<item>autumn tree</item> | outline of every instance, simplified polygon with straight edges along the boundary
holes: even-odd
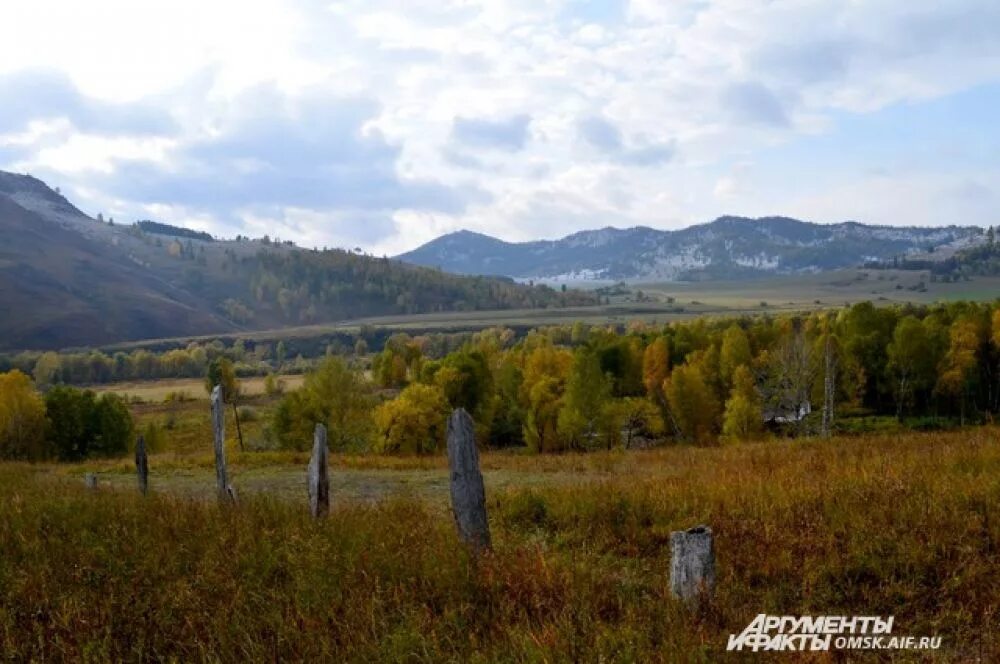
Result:
[[[615,434],[620,434],[622,444],[626,450],[631,448],[635,440],[640,436],[658,437],[664,433],[664,423],[661,410],[646,397],[627,397],[612,402],[608,407],[610,425]],[[609,447],[613,440],[610,435],[608,439]]]
[[[526,402],[524,424],[524,438],[529,450],[541,453],[559,451],[562,447],[557,428],[561,393],[561,381],[549,376],[542,376],[532,382],[526,393]]]
[[[745,331],[738,324],[732,324],[723,333],[720,353],[719,366],[720,376],[724,390],[731,390],[734,384],[734,377],[738,368],[742,366],[749,366],[753,358],[749,339]]]
[[[791,422],[798,431],[804,430],[806,421],[805,417],[812,411],[811,395],[816,372],[816,366],[812,357],[812,347],[807,341],[803,332],[792,325],[787,330],[776,346],[761,358],[764,376],[761,387],[764,407],[779,421]]]
[[[305,450],[310,448],[315,424],[323,424],[327,427],[328,444],[333,451],[358,451],[367,448],[372,432],[371,412],[375,404],[370,383],[338,357],[332,356],[324,360],[316,370],[306,375],[302,387],[284,397],[276,409],[272,423],[272,432],[283,449]]]
[[[643,381],[647,394],[653,401],[661,406],[665,404],[665,398],[663,392],[663,385],[669,373],[669,343],[665,337],[659,336],[646,347],[643,357]]]
[[[991,323],[991,342],[994,354],[997,359],[995,370],[997,374],[997,384],[995,388],[994,401],[993,407],[996,409],[1000,408],[1000,305],[993,312]]]
[[[753,375],[748,366],[741,365],[736,368],[732,378],[732,386],[729,398],[726,402],[723,420],[723,435],[728,439],[741,441],[752,440],[760,437],[763,432],[763,416],[761,399],[756,387]]]
[[[494,381],[495,385],[493,416],[490,421],[489,440],[491,445],[504,447],[524,444],[525,413],[520,396],[523,379],[523,372],[512,356],[505,356],[495,373]]]
[[[887,368],[894,380],[894,393],[896,401],[896,419],[901,419],[905,409],[913,403],[915,394],[933,385],[936,366],[936,359],[927,330],[922,321],[911,315],[900,320],[894,331],[892,340],[886,350],[888,359]]]
[[[45,409],[43,401],[35,390],[30,377],[16,369],[0,375],[0,458],[38,460],[47,456],[47,449],[45,439]]]
[[[557,429],[560,436],[570,448],[578,448],[590,446],[598,437],[600,432],[607,429],[608,410],[612,389],[612,381],[602,370],[600,358],[595,352],[584,347],[575,354],[573,365],[557,420]]]
[[[521,384],[521,402],[524,409],[524,439],[530,449],[537,452],[557,451],[561,446],[556,429],[560,403],[574,359],[571,351],[557,347],[548,339],[540,335],[529,336],[525,343],[527,350],[524,359],[523,377]]]
[[[683,365],[674,368],[671,374],[664,383],[664,390],[671,413],[683,438],[701,443],[711,441],[719,425],[720,405],[703,366],[705,352],[695,351]]]
[[[384,453],[421,454],[433,453],[441,449],[445,441],[446,424],[450,409],[443,391],[438,386],[415,383],[405,388],[396,399],[383,403],[375,409],[374,416],[375,433],[374,450]]]
[[[949,348],[940,367],[936,389],[940,393],[958,400],[961,424],[965,424],[966,401],[969,384],[972,379],[977,360],[976,354],[980,344],[978,325],[972,317],[966,315],[956,320],[951,326],[949,332]]]

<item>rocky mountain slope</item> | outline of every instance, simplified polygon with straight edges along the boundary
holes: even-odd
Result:
[[[936,228],[872,226],[854,222],[819,224],[782,217],[750,218],[722,217],[711,222],[675,231],[666,231],[643,227],[624,229],[607,228],[575,233],[559,240],[511,243],[466,230],[448,234],[398,257],[402,261],[457,273],[503,275],[517,278],[556,279],[665,280],[730,279],[775,274],[830,270],[927,251],[974,245],[982,240],[982,228],[952,226]]]

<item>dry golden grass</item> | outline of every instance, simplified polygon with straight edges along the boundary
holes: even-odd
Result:
[[[776,442],[739,446],[535,457],[508,453],[483,454],[494,551],[476,563],[457,541],[447,507],[447,472],[443,460],[334,456],[334,510],[325,522],[310,521],[304,496],[304,454],[233,455],[233,478],[243,495],[239,507],[224,509],[211,500],[212,472],[208,455],[158,455],[152,461],[154,495],[139,498],[123,463],[56,466],[0,465],[0,644],[11,661],[173,660],[178,661],[716,661],[724,657],[727,634],[740,631],[757,613],[896,615],[895,633],[944,637],[936,660],[1000,662],[1000,429],[982,428],[953,433]],[[718,590],[711,606],[689,613],[668,597],[669,532],[699,523],[711,524],[717,536]],[[96,494],[85,491],[80,473],[97,468],[107,472],[107,481]],[[830,661],[833,656],[784,655],[782,660]]]
[[[203,379],[189,378],[191,379],[165,379],[123,382],[97,386],[93,389],[98,392],[112,392],[129,399],[135,399],[150,403],[163,403],[169,395],[182,395],[186,399],[208,402],[208,398]],[[248,397],[255,397],[265,394],[264,382],[266,378],[257,376],[240,379],[241,392]],[[291,374],[279,376],[287,390],[294,390],[301,386],[304,379],[304,375]]]

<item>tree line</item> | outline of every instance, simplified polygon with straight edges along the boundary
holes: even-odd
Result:
[[[395,334],[372,360],[368,375],[338,358],[330,358],[306,378],[303,388],[285,397],[279,405],[268,432],[281,447],[300,447],[308,442],[307,428],[320,421],[329,427],[333,448],[427,454],[441,447],[446,413],[461,406],[474,416],[480,441],[491,446],[524,446],[536,452],[652,444],[667,441],[707,444],[720,440],[747,440],[771,436],[828,435],[891,422],[914,429],[987,422],[1000,407],[1000,305],[963,302],[927,307],[876,307],[866,302],[836,311],[680,322],[659,326],[634,323],[626,330],[582,324],[537,329],[519,340],[510,329],[498,328],[477,333],[464,347],[437,360],[426,356],[421,338]]]
[[[134,431],[134,421],[123,399],[112,393],[96,394],[92,391],[66,386],[56,386],[42,395],[27,375],[15,369],[0,375],[0,459],[27,460],[33,461],[51,459],[63,461],[75,461],[93,457],[117,457],[127,453]]]

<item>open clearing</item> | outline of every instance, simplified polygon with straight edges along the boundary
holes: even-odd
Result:
[[[205,389],[205,379],[169,379],[122,382],[96,386],[92,389],[98,392],[112,392],[129,399],[145,402],[157,403],[165,401],[170,396],[184,400],[195,400],[208,401],[209,396]],[[241,393],[249,398],[265,394],[264,377],[249,377],[240,379]],[[278,376],[286,390],[294,390],[301,386],[305,376],[292,374]]]
[[[495,550],[476,562],[459,543],[448,508],[446,460],[441,456],[414,458],[333,455],[333,511],[321,523],[309,519],[305,492],[306,454],[290,452],[231,453],[232,480],[242,496],[237,507],[216,504],[211,456],[204,452],[152,456],[152,496],[138,496],[128,460],[72,465],[0,464],[0,639],[10,660],[111,661],[157,659],[185,661],[719,661],[730,633],[738,633],[757,615],[894,615],[894,635],[942,636],[937,661],[1000,661],[1000,517],[1000,428],[984,427],[956,432],[770,442],[735,446],[539,456],[489,451],[482,456]],[[715,530],[719,586],[710,606],[688,612],[668,595],[670,531],[706,523]],[[97,492],[85,490],[82,474],[99,471],[102,484]]]

